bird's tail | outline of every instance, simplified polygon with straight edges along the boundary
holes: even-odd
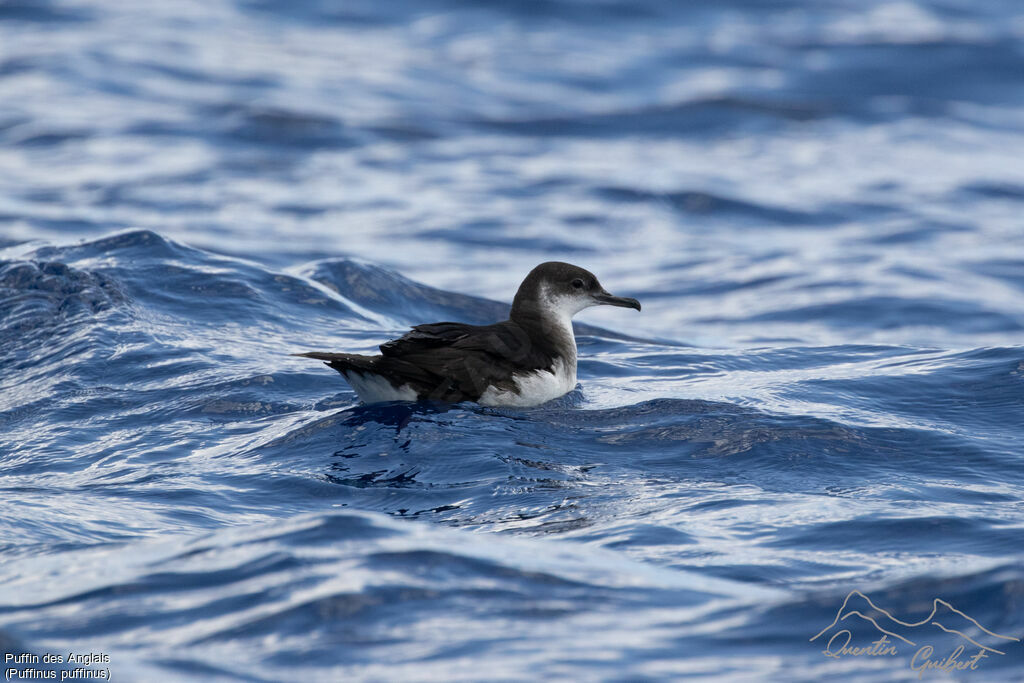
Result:
[[[324,361],[332,368],[342,373],[347,371],[372,372],[376,362],[381,356],[368,356],[346,353],[312,352],[301,353],[290,354],[294,356],[310,358]]]

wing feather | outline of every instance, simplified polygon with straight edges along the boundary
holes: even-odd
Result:
[[[425,350],[450,345],[470,334],[475,327],[464,323],[446,322],[416,325],[411,330],[400,338],[383,343],[379,347],[383,355],[387,357],[399,357]]]

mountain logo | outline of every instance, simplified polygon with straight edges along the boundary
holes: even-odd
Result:
[[[847,595],[832,622],[811,638],[811,642],[821,639],[825,646],[823,653],[826,657],[838,659],[845,657],[882,657],[899,655],[900,649],[911,650],[917,648],[910,661],[910,667],[921,675],[928,670],[956,671],[977,670],[980,661],[993,655],[1005,656],[1013,643],[1019,643],[1021,639],[993,632],[948,602],[938,598],[933,600],[930,615],[918,621],[904,621],[897,618],[889,611],[879,607],[864,593],[854,590]],[[935,647],[927,641],[934,641],[944,633],[956,636],[953,649],[944,657],[934,658]],[[870,624],[879,637],[868,645],[852,646],[855,630],[861,630],[864,624]],[[969,647],[973,654],[965,655]]]

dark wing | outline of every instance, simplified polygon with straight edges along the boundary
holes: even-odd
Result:
[[[469,335],[477,326],[452,322],[440,322],[442,323],[425,324],[414,326],[411,330],[400,338],[383,343],[379,347],[384,357],[399,357],[408,354],[451,345]]]
[[[421,395],[448,401],[475,400],[490,386],[508,390],[516,388],[512,379],[513,371],[550,368],[553,360],[550,354],[534,345],[524,330],[510,321],[487,326],[475,326],[458,323],[438,323],[418,326],[401,338],[381,345],[382,356],[376,367],[385,374],[400,375],[414,383]]]

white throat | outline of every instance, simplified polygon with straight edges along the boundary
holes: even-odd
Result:
[[[575,386],[576,372],[577,348],[572,323],[573,316],[580,311],[597,304],[590,296],[584,295],[575,296],[562,294],[552,294],[547,287],[541,287],[540,298],[541,319],[545,334],[552,338],[562,340],[567,346],[565,353],[566,373],[571,376],[572,385]]]
[[[580,311],[596,304],[590,296],[575,296],[559,294],[551,294],[547,287],[542,287],[540,294],[540,305],[542,324],[546,328],[550,325],[550,329],[544,329],[545,334],[553,338],[559,338],[568,342],[570,349],[567,360],[572,366],[572,375],[575,380],[575,369],[577,349],[572,324],[572,317]]]

